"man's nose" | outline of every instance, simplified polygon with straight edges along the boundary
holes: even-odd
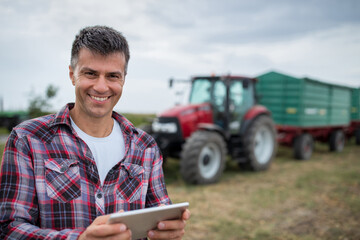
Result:
[[[105,92],[109,89],[106,78],[105,77],[100,75],[96,81],[93,88],[94,90],[100,93],[104,93]]]

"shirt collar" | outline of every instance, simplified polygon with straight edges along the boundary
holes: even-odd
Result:
[[[74,107],[75,103],[68,103],[57,113],[56,114],[54,119],[52,123],[50,123],[50,127],[52,127],[64,124],[70,127],[71,125],[70,114],[70,110]],[[112,117],[119,123],[122,130],[124,132],[127,134],[138,133],[137,129],[136,129],[132,123],[123,116],[117,112],[113,111],[112,113]]]
[[[63,124],[70,126],[71,126],[70,115],[70,110],[74,107],[74,103],[69,103],[63,107],[60,111],[56,113],[55,117],[52,123],[50,123],[50,127],[55,126]]]

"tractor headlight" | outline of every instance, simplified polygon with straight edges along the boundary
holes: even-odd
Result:
[[[177,127],[176,123],[173,122],[169,123],[161,123],[156,120],[152,123],[152,130],[155,132],[172,133],[176,133],[177,131]]]

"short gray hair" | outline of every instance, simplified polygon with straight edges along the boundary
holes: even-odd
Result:
[[[130,58],[130,53],[128,43],[125,37],[121,33],[114,29],[106,26],[93,26],[84,28],[76,36],[72,46],[71,55],[71,66],[74,70],[78,62],[79,53],[82,48],[85,48],[95,53],[100,54],[104,56],[108,55],[112,53],[119,52],[123,53],[125,57],[125,76],[127,71],[128,62]]]

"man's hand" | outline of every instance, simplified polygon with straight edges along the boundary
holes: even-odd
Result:
[[[183,212],[182,217],[182,219],[178,220],[174,220],[162,221],[158,223],[157,228],[156,230],[152,230],[148,232],[148,237],[152,240],[173,239],[182,239],[183,236],[185,232],[186,221],[189,219],[191,215],[189,210],[187,209]]]
[[[106,224],[107,220],[109,219],[110,215],[103,215],[105,216],[100,216],[96,218],[92,224],[79,236],[78,240],[100,240],[98,239],[104,240],[108,239],[127,240],[131,240],[131,232],[125,225],[120,223],[118,224]]]

